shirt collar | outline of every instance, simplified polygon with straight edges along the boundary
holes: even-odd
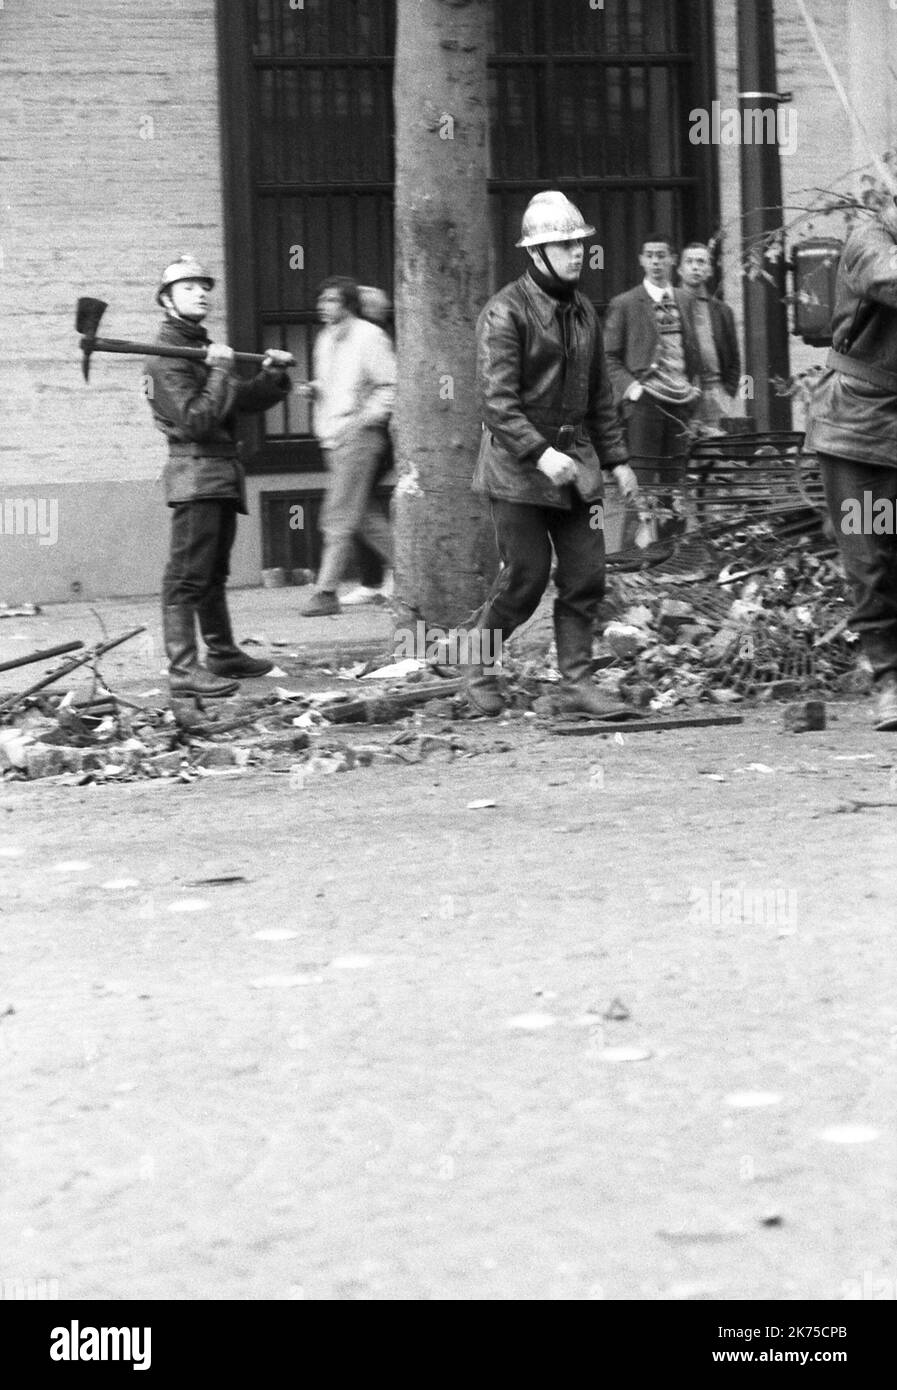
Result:
[[[646,277],[643,281],[643,286],[655,303],[660,303],[668,292],[673,297],[673,286],[668,286],[661,288],[656,286],[652,283]]]

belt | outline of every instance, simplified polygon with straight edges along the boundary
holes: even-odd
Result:
[[[557,427],[554,447],[562,451],[570,447],[574,442],[580,426],[567,424]]]
[[[238,458],[238,447],[233,444],[206,444],[188,441],[184,442],[169,440],[169,452],[170,456],[200,458],[205,457]]]
[[[828,355],[826,366],[843,374],[885,389],[897,392],[897,373],[881,368],[831,349]]]

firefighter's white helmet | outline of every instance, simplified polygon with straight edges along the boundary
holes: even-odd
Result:
[[[524,248],[553,243],[581,240],[595,233],[596,228],[586,223],[579,209],[561,191],[553,190],[537,194],[530,201],[523,215],[521,231],[521,236],[516,245]]]

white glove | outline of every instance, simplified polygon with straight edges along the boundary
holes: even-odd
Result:
[[[537,469],[545,475],[555,486],[561,486],[573,482],[576,476],[576,466],[574,460],[568,455],[556,449],[549,447],[538,460]]]
[[[639,381],[633,381],[625,393],[624,400],[635,403],[644,393],[644,387]]]
[[[627,500],[636,498],[639,494],[639,485],[637,476],[629,464],[620,464],[613,469],[614,478],[623,495]]]
[[[213,366],[232,367],[234,362],[234,350],[229,346],[222,343],[212,342],[207,345],[205,360],[207,366]]]
[[[284,350],[276,349],[267,349],[262,364],[262,370],[271,374],[279,374],[287,369],[296,365],[296,361],[292,354]]]

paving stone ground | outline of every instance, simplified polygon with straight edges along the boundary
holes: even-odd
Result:
[[[5,1183],[0,1219],[0,1279],[57,1279],[62,1298],[482,1299],[775,1299],[851,1297],[895,1279],[897,1155],[893,1123],[897,1045],[893,886],[897,740],[870,732],[863,702],[842,702],[824,732],[784,734],[779,710],[752,711],[741,728],[561,740],[523,720],[502,730],[512,751],[411,766],[376,765],[304,784],[271,772],[111,787],[0,784],[0,1047],[4,1076],[0,1116]],[[240,628],[293,637],[298,590],[235,596]],[[0,622],[0,660],[20,629],[39,646],[84,631],[85,609]],[[360,644],[389,633],[387,617],[366,611],[335,620]],[[110,632],[152,615],[150,605],[102,605]],[[470,743],[495,741],[496,727],[463,726]],[[151,670],[119,672],[135,689]]]

